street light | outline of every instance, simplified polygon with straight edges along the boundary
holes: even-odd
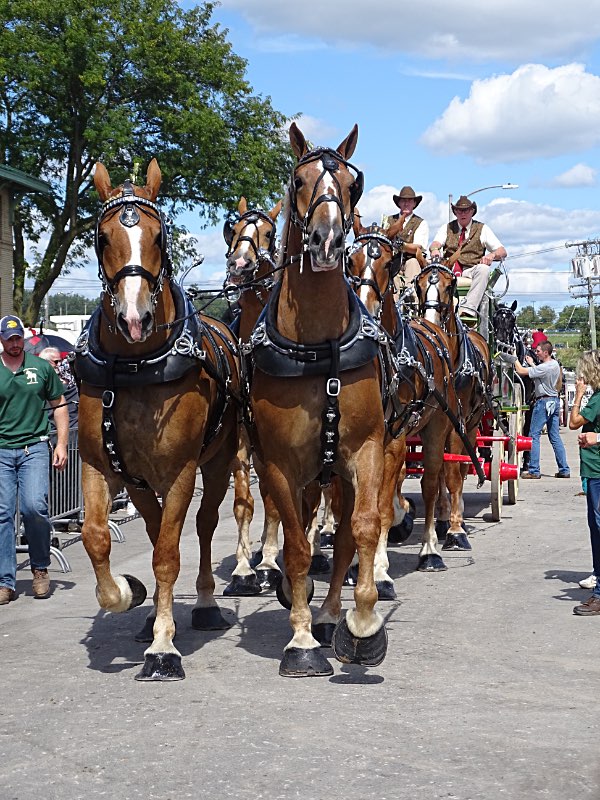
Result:
[[[466,196],[469,197],[477,193],[488,190],[493,189],[513,190],[519,188],[518,184],[508,183],[493,185],[479,188],[467,194]],[[449,207],[449,221],[453,220],[452,219],[452,209],[453,195],[449,193],[449,201],[448,199]]]

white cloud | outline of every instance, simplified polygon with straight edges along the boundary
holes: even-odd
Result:
[[[560,187],[569,188],[586,187],[595,186],[597,181],[597,170],[594,168],[582,163],[579,163],[563,173],[555,177],[550,183],[550,185]]]
[[[301,114],[295,121],[297,125],[304,135],[306,139],[316,145],[329,140],[337,135],[342,139],[344,135],[340,135],[339,130],[330,124],[312,116],[304,114]],[[292,120],[289,120],[285,127],[289,129]]]
[[[537,64],[523,65],[512,73],[474,81],[468,99],[454,98],[444,112],[422,136],[421,142],[432,150],[445,154],[467,154],[482,162],[500,161],[511,162],[561,154],[590,148],[600,143],[600,77],[587,73],[583,65],[575,63],[553,69]]]
[[[568,7],[548,4],[547,0],[489,0],[474,7],[472,0],[454,0],[450,13],[446,3],[441,0],[425,0],[413,5],[408,14],[405,5],[397,0],[374,0],[361,6],[353,5],[349,14],[347,0],[305,0],[301,3],[282,2],[278,0],[222,0],[223,9],[239,11],[258,34],[256,46],[261,48],[261,36],[272,49],[277,35],[281,35],[283,49],[291,39],[295,49],[302,47],[313,50],[318,40],[343,46],[370,46],[380,51],[409,54],[427,58],[443,59],[504,60],[518,61],[559,57],[578,57],[581,50],[593,44],[600,36],[600,0],[571,0]]]

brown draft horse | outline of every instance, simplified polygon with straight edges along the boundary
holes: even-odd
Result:
[[[150,162],[145,187],[133,186],[130,181],[115,189],[103,164],[96,164],[94,182],[103,204],[98,221],[96,243],[103,294],[102,306],[76,345],[75,370],[80,379],[79,434],[85,514],[82,537],[96,575],[98,602],[103,609],[120,613],[143,603],[147,590],[134,576],[112,574],[109,560],[111,545],[108,517],[113,496],[125,485],[144,522],[153,547],[153,568],[156,581],[154,608],[136,639],[150,642],[138,680],[175,680],[185,678],[180,655],[174,645],[173,589],[180,567],[179,541],[184,520],[193,494],[199,464],[203,479],[203,496],[196,520],[200,549],[200,565],[196,584],[197,602],[192,612],[192,626],[201,629],[229,628],[215,601],[211,559],[211,541],[218,519],[218,510],[227,490],[231,463],[238,445],[237,408],[230,395],[240,390],[235,340],[225,326],[207,318],[200,318],[172,277],[169,231],[156,201],[162,177],[156,160]]]
[[[281,200],[268,212],[248,208],[246,198],[242,197],[238,204],[238,219],[225,221],[223,233],[227,246],[225,288],[234,287],[237,298],[236,316],[232,327],[242,346],[249,341],[252,330],[268,299],[273,282],[279,279],[280,271],[275,269],[276,221],[282,206]],[[255,468],[259,477],[259,487],[265,511],[261,547],[257,560],[251,553],[250,527],[254,511],[254,502],[250,489],[251,448],[246,426],[241,425],[238,452],[233,466],[234,478],[234,511],[238,524],[238,542],[236,550],[236,564],[231,580],[223,592],[228,596],[244,596],[260,594],[261,590],[275,588],[281,579],[281,571],[276,561],[279,552],[278,531],[280,520],[278,512],[264,487],[260,462],[255,458]]]
[[[466,328],[457,315],[455,305],[456,278],[451,269],[437,260],[425,266],[415,281],[420,314],[424,317],[425,325],[429,322],[442,327],[449,337],[455,387],[458,399],[466,437],[470,443],[471,451],[475,451],[477,431],[490,396],[491,366],[489,346],[484,338],[477,331]],[[457,465],[446,462],[446,484],[451,494],[450,522],[447,530],[445,548],[470,551],[471,546],[466,535],[463,520],[462,486],[468,470],[468,464]],[[454,430],[450,436],[449,452],[467,454],[467,448]],[[447,512],[439,515],[443,519],[447,519]],[[445,500],[440,494],[440,503]],[[439,532],[444,532],[437,524]]]
[[[373,565],[380,525],[377,498],[383,467],[384,420],[376,366],[377,345],[374,339],[357,339],[357,331],[364,333],[363,318],[354,313],[358,306],[344,276],[345,237],[351,225],[353,209],[362,191],[362,174],[347,162],[355,149],[358,133],[356,125],[336,150],[325,148],[310,150],[300,129],[293,122],[289,131],[291,146],[298,159],[285,197],[281,260],[285,266],[280,283],[271,298],[263,326],[259,323],[253,335],[254,374],[250,390],[259,454],[264,464],[267,487],[281,515],[284,534],[284,562],[286,578],[281,588],[290,590],[292,640],[286,645],[279,674],[292,677],[332,675],[332,666],[318,648],[317,632],[334,627],[332,642],[335,657],[346,663],[378,665],[386,655],[387,636],[382,616],[376,612],[377,591],[373,577]],[[303,488],[320,475],[325,483],[332,470],[343,480],[343,511],[335,537],[333,567],[329,591],[311,629],[312,618],[307,597],[307,577],[310,564],[310,548],[305,532],[302,504]],[[345,574],[356,549],[359,555],[359,573],[354,593],[355,607],[341,618],[341,591]]]
[[[390,386],[392,413],[388,421],[388,435],[385,442],[384,473],[380,495],[381,532],[375,562],[375,576],[380,599],[391,600],[396,596],[393,582],[388,573],[389,564],[387,553],[388,532],[394,523],[394,504],[397,489],[405,475],[406,435],[419,433],[423,444],[423,472],[421,487],[425,508],[425,522],[418,565],[420,571],[443,571],[446,567],[438,550],[434,515],[440,480],[444,474],[444,445],[454,427],[449,414],[456,418],[457,400],[452,381],[449,338],[439,327],[432,325],[424,326],[417,320],[407,321],[399,315],[393,296],[393,239],[404,224],[401,218],[385,231],[374,225],[367,229],[355,220],[355,241],[349,252],[348,262],[357,294],[368,310],[388,334],[394,373]]]

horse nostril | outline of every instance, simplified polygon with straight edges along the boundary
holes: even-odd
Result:
[[[312,233],[311,236],[311,242],[314,246],[318,247],[321,243],[322,241],[322,237],[319,231],[315,229]]]
[[[143,328],[147,328],[151,326],[153,318],[151,312],[147,311],[142,317],[141,320],[142,326]]]
[[[344,235],[342,231],[339,231],[337,235],[335,236],[334,241],[334,246],[336,249],[340,249],[343,245],[344,241]]]

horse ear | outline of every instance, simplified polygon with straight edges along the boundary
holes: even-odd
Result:
[[[289,129],[289,133],[290,143],[293,151],[299,160],[308,152],[308,148],[306,140],[303,134],[294,121],[292,122]]]
[[[160,169],[157,160],[153,158],[148,166],[145,188],[149,194],[149,198],[153,203],[156,199],[161,185],[162,177]]]
[[[360,212],[357,208],[354,208],[353,213],[353,231],[355,236],[358,236],[365,232],[366,230],[362,224]]]
[[[241,197],[238,204],[238,211],[240,216],[241,216],[247,212],[247,202],[245,197],[241,195]]]
[[[358,125],[355,124],[348,136],[341,142],[336,151],[346,160],[349,160],[353,154],[358,140]]]
[[[282,200],[279,200],[277,204],[273,207],[269,213],[269,217],[274,221],[275,221],[281,210],[282,206]]]
[[[515,299],[511,305],[511,310],[514,312],[516,310],[518,303]]]
[[[101,162],[97,162],[95,166],[94,176],[93,178],[95,187],[99,195],[102,202],[104,202],[109,198],[112,188],[110,178],[107,170]]]

